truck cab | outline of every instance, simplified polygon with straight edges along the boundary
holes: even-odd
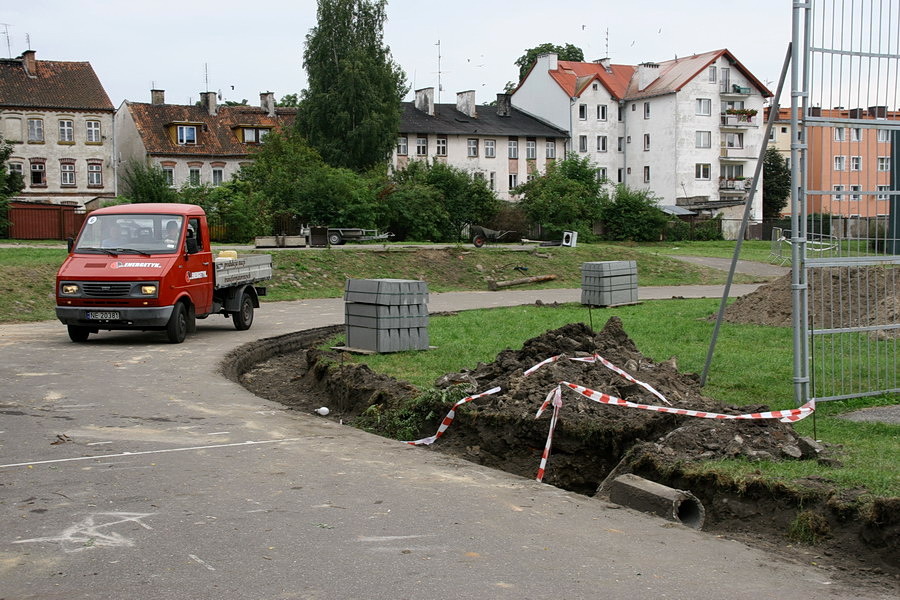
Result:
[[[239,277],[230,277],[228,285],[216,286],[216,272],[218,265],[211,252],[206,214],[199,206],[173,203],[157,204],[148,203],[105,207],[89,214],[76,240],[70,243],[70,253],[57,274],[56,297],[56,315],[67,326],[69,335],[74,342],[83,342],[100,330],[165,330],[171,343],[180,343],[196,326],[195,321],[216,312],[233,317],[236,329],[247,329],[252,322],[253,308],[259,306],[258,296],[265,294],[265,289],[252,286],[253,281],[244,281]]]

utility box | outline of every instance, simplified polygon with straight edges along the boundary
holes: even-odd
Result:
[[[308,243],[310,247],[328,247],[328,227],[309,227],[309,234]]]
[[[563,234],[562,246],[567,247],[577,247],[577,242],[578,232],[574,231],[564,231]]]
[[[581,304],[595,306],[607,306],[636,303],[638,299],[638,289],[636,261],[604,261],[583,263],[581,268],[582,274],[582,283]]]
[[[345,322],[346,346],[351,349],[365,350],[383,353],[411,350],[425,350],[429,348],[428,320],[428,291],[426,282],[415,280],[383,279],[347,279],[345,287]]]

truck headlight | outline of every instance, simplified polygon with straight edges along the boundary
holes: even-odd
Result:
[[[147,296],[155,296],[157,293],[157,285],[141,285],[141,294]]]
[[[67,284],[62,284],[60,289],[62,294],[69,295],[75,295],[79,293],[79,287],[77,284],[69,283]]]

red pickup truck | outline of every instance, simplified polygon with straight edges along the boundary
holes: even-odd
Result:
[[[90,334],[105,330],[164,330],[170,342],[181,343],[196,327],[195,319],[204,319],[213,313],[232,318],[235,329],[244,330],[252,325],[254,311],[267,288],[254,285],[271,277],[271,255],[238,256],[233,252],[222,252],[215,259],[211,251],[206,215],[199,206],[173,203],[148,203],[112,206],[90,212],[75,242],[70,242],[69,255],[58,271],[56,286],[56,313],[73,342],[86,342]]]

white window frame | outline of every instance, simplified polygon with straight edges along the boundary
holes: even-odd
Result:
[[[607,178],[607,167],[600,167],[596,169],[596,177],[599,182],[604,182]]]
[[[435,156],[448,156],[448,141],[446,137],[436,137],[436,147]]]
[[[844,186],[842,185],[833,185],[832,190],[835,192],[843,192],[844,190]],[[837,194],[833,195],[833,201],[839,201],[837,202],[843,201],[843,195],[841,194]]]
[[[708,81],[714,83],[716,82],[717,78],[716,76],[717,74],[716,66],[711,64],[708,70]]]
[[[478,138],[467,138],[467,157],[472,158],[478,158]]]
[[[597,152],[607,153],[608,149],[608,136],[604,135],[597,135]]]
[[[645,151],[649,151],[650,149],[650,134],[646,132],[643,136],[643,150]]]
[[[579,120],[587,120],[587,104],[579,104],[578,111],[578,116]]]
[[[418,136],[416,139],[416,156],[421,157],[428,156],[428,141],[427,137]]]
[[[877,156],[877,166],[878,164],[877,170],[880,172],[890,172],[890,156]]]
[[[731,149],[743,149],[744,145],[743,144],[744,138],[743,133],[726,133],[725,138],[725,147]]]
[[[863,134],[862,132],[862,128],[856,127],[850,127],[850,142],[861,142]]]
[[[650,181],[651,175],[650,166],[646,164],[643,168],[643,179],[644,183],[649,183]]]
[[[74,122],[70,119],[60,119],[58,122],[59,142],[64,143],[74,143]]]
[[[175,177],[174,168],[169,166],[163,166],[162,169],[166,182],[169,187],[175,187]]]
[[[604,121],[604,122],[608,120],[608,108],[606,104],[597,104],[597,120],[600,121]]]
[[[76,185],[76,170],[74,162],[64,162],[60,164],[60,185],[62,186],[71,187]]]
[[[890,185],[879,185],[875,187],[878,193],[879,192],[876,198],[881,201],[886,201],[890,199],[890,195],[884,192],[890,192]]]
[[[397,141],[396,150],[397,156],[408,156],[408,136],[400,136]]]
[[[201,169],[198,167],[189,167],[188,174],[188,184],[193,186],[197,186],[201,185]]]
[[[103,185],[102,170],[102,164],[98,163],[92,162],[87,164],[87,170],[88,186],[96,187],[100,187]]]
[[[711,163],[695,163],[695,180],[711,180]]]
[[[877,142],[883,143],[890,142],[890,130],[882,128],[877,130],[878,131],[877,138]]]
[[[846,129],[843,127],[833,127],[833,136],[834,141],[838,142],[842,142],[846,140]]]
[[[489,174],[489,187],[492,191],[496,189],[496,172],[492,171]]]
[[[643,118],[646,119],[650,119],[650,102],[644,102],[643,105]]]
[[[487,158],[496,158],[496,140],[490,139],[485,139],[484,142],[484,156]]]
[[[546,159],[556,159],[556,141],[546,141]]]
[[[624,152],[625,142],[625,138],[623,137],[618,137],[617,140],[617,152]]]
[[[588,151],[588,146],[587,135],[579,135],[579,152],[584,153]]]
[[[862,171],[862,156],[850,156],[850,171]]]
[[[711,115],[712,100],[708,98],[697,98],[695,105],[695,115],[707,116]]]
[[[862,197],[861,193],[862,189],[862,185],[850,185],[849,188],[850,193],[848,197],[850,201],[861,201]]]
[[[699,131],[695,131],[695,148],[711,148],[711,131],[697,130]]]
[[[526,160],[536,160],[537,153],[536,148],[536,140],[526,140]]]
[[[46,164],[43,162],[32,162],[30,165],[30,177],[28,182],[30,186],[47,187]],[[40,173],[40,182],[35,183],[34,179],[35,173]]]
[[[86,143],[99,143],[102,141],[101,122],[98,120],[88,120],[85,122],[86,130]]]
[[[211,184],[215,187],[222,185],[224,178],[224,171],[221,167],[212,168],[212,179]]]
[[[833,171],[846,171],[846,156],[842,155],[835,155],[833,158]]]
[[[37,118],[29,118],[27,121],[28,137],[27,141],[30,143],[44,143],[44,136],[43,119]]]
[[[509,190],[511,194],[512,190],[518,186],[518,173],[510,173],[508,178],[509,186]]]
[[[197,141],[197,137],[196,126],[190,125],[177,125],[177,134],[176,141],[178,145],[196,145]]]
[[[518,159],[518,140],[508,140],[508,159]]]

